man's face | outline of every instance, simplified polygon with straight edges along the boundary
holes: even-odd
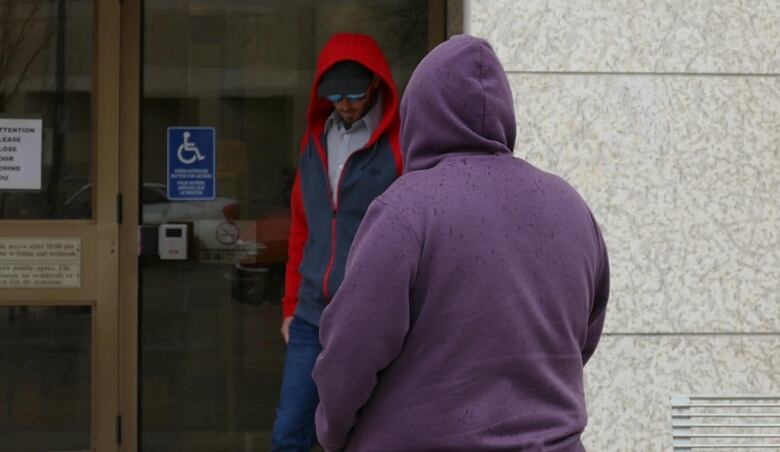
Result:
[[[342,96],[338,102],[332,102],[334,109],[344,123],[346,128],[350,128],[353,124],[364,116],[371,108],[374,104],[376,93],[378,89],[379,83],[378,77],[374,76],[366,91],[365,96],[356,100],[351,100],[346,96]]]

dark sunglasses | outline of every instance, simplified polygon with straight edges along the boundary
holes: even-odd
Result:
[[[341,102],[342,98],[346,98],[350,103],[358,101],[366,97],[366,92],[358,94],[347,94],[343,95],[341,94],[335,94],[324,96],[328,101],[332,103],[336,103]]]

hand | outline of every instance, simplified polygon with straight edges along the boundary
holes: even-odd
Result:
[[[283,337],[285,343],[286,345],[289,341],[289,330],[290,324],[294,316],[290,316],[285,318],[282,323],[281,329],[281,333]]]

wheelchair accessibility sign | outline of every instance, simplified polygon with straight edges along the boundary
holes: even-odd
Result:
[[[210,127],[169,127],[167,131],[167,162],[168,172],[167,195],[169,200],[213,200],[215,196],[215,146],[216,136],[215,129]]]

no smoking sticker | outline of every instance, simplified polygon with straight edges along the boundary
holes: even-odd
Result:
[[[228,246],[233,245],[238,241],[240,232],[239,228],[235,223],[231,222],[222,222],[216,229],[215,236],[216,234],[216,240],[222,245]]]

